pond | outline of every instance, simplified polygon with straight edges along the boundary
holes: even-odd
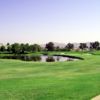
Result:
[[[3,57],[0,56],[1,59],[17,59],[25,61],[34,61],[47,62],[56,62],[60,61],[58,62],[65,61],[71,61],[80,60],[78,59],[82,60],[83,60],[83,59],[79,57],[74,57],[76,56],[72,57],[74,56],[67,56],[63,55],[65,56],[61,55],[56,55],[50,56],[46,55],[36,56],[37,55],[33,56],[21,55],[11,55],[13,56],[9,55],[11,56],[1,56]]]
[[[60,56],[46,56],[42,55],[41,58],[41,62],[48,62],[52,61],[50,62],[54,61],[56,62],[59,61],[69,61],[78,60],[78,59],[66,57]]]

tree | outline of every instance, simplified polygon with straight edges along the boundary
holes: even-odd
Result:
[[[47,42],[45,49],[46,47],[47,51],[54,51],[55,50],[54,43],[53,42],[49,42],[48,44]]]
[[[65,48],[65,49],[69,51],[73,49],[74,47],[75,46],[71,43],[68,43]]]
[[[25,46],[25,51],[28,51],[26,52],[30,51],[30,46],[27,42],[24,46]]]
[[[100,43],[97,41],[93,42],[92,43],[91,41],[90,46],[91,51],[93,49],[98,50],[100,47]]]
[[[10,54],[11,52],[11,46],[9,46],[11,45],[7,46],[7,50]]]
[[[11,49],[12,53],[19,54],[20,52],[20,45],[17,43],[15,43],[11,45]]]
[[[10,43],[7,43],[7,50],[10,54],[11,52],[11,47]]]
[[[23,54],[25,53],[26,49],[25,48],[25,44],[21,43],[23,44],[20,44],[20,53]]]
[[[41,46],[37,44],[32,44],[34,45],[30,45],[30,50],[36,52],[42,51],[41,50]]]
[[[0,51],[4,52],[6,50],[5,46],[2,45],[0,48]]]
[[[57,51],[60,51],[61,50],[59,46],[55,47],[56,52]]]
[[[10,46],[10,43],[7,43],[7,46]]]
[[[80,47],[81,50],[85,50],[87,48],[87,44],[85,43],[80,43],[79,49]]]

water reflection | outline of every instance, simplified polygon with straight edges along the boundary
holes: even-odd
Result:
[[[68,61],[79,60],[75,58],[66,57],[62,56],[49,56],[45,55],[39,56],[34,56],[20,55],[14,55],[12,56],[6,56],[0,57],[0,58],[5,59],[19,59],[25,61],[34,61],[47,62],[51,62],[64,61]]]
[[[52,60],[56,62],[59,61],[69,61],[78,60],[76,59],[67,57],[59,56],[50,56],[52,57],[46,56],[41,56],[41,60],[42,62],[46,62],[48,58],[49,60],[49,58],[54,59]]]

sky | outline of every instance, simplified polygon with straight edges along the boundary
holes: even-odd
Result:
[[[16,42],[25,43],[41,43],[39,44],[50,42],[50,41],[62,43],[73,42],[82,42],[99,41],[100,39],[100,0],[0,0],[0,43],[8,43],[6,42],[12,43]]]

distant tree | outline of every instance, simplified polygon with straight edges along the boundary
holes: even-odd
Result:
[[[47,42],[45,49],[46,47],[47,51],[54,51],[55,50],[54,43],[53,42],[49,42],[48,44]]]
[[[6,47],[7,46],[6,50],[10,53],[11,53],[11,47],[10,43],[7,43]]]
[[[87,44],[85,43],[80,43],[79,49],[80,47],[81,50],[85,50],[87,48]]]
[[[37,44],[32,44],[34,45],[30,45],[30,50],[36,52],[40,52],[42,48],[41,47],[41,46]]]
[[[60,51],[61,50],[59,46],[55,47],[56,52],[57,51]]]
[[[25,51],[28,51],[26,52],[30,51],[30,45],[27,43],[23,45],[25,46]]]
[[[7,43],[7,46],[10,46],[10,43]]]
[[[90,50],[93,50],[94,48],[94,43],[92,41],[90,44]]]
[[[11,52],[11,46],[9,46],[11,45],[7,46],[7,50],[10,54]]]
[[[93,43],[94,49],[98,50],[99,48],[99,43],[100,42],[96,41]]]
[[[94,42],[95,49],[98,50],[100,45],[100,44],[97,40],[96,42]]]
[[[3,44],[0,48],[0,51],[4,52],[5,51],[6,51],[5,45],[4,47]]]
[[[19,54],[20,52],[20,45],[17,43],[15,43],[11,45],[11,49],[12,53]]]
[[[34,44],[34,51],[39,52],[43,49],[42,48],[39,44]]]
[[[94,50],[92,49],[99,50],[100,48],[100,43],[97,41],[93,42],[91,42],[90,45],[90,50]]]
[[[68,52],[69,51],[73,49],[74,47],[75,46],[71,43],[68,43],[65,48]]]
[[[19,48],[21,49],[19,49],[21,54],[24,54],[26,50],[25,46],[26,45],[22,43],[22,45],[21,43]]]

